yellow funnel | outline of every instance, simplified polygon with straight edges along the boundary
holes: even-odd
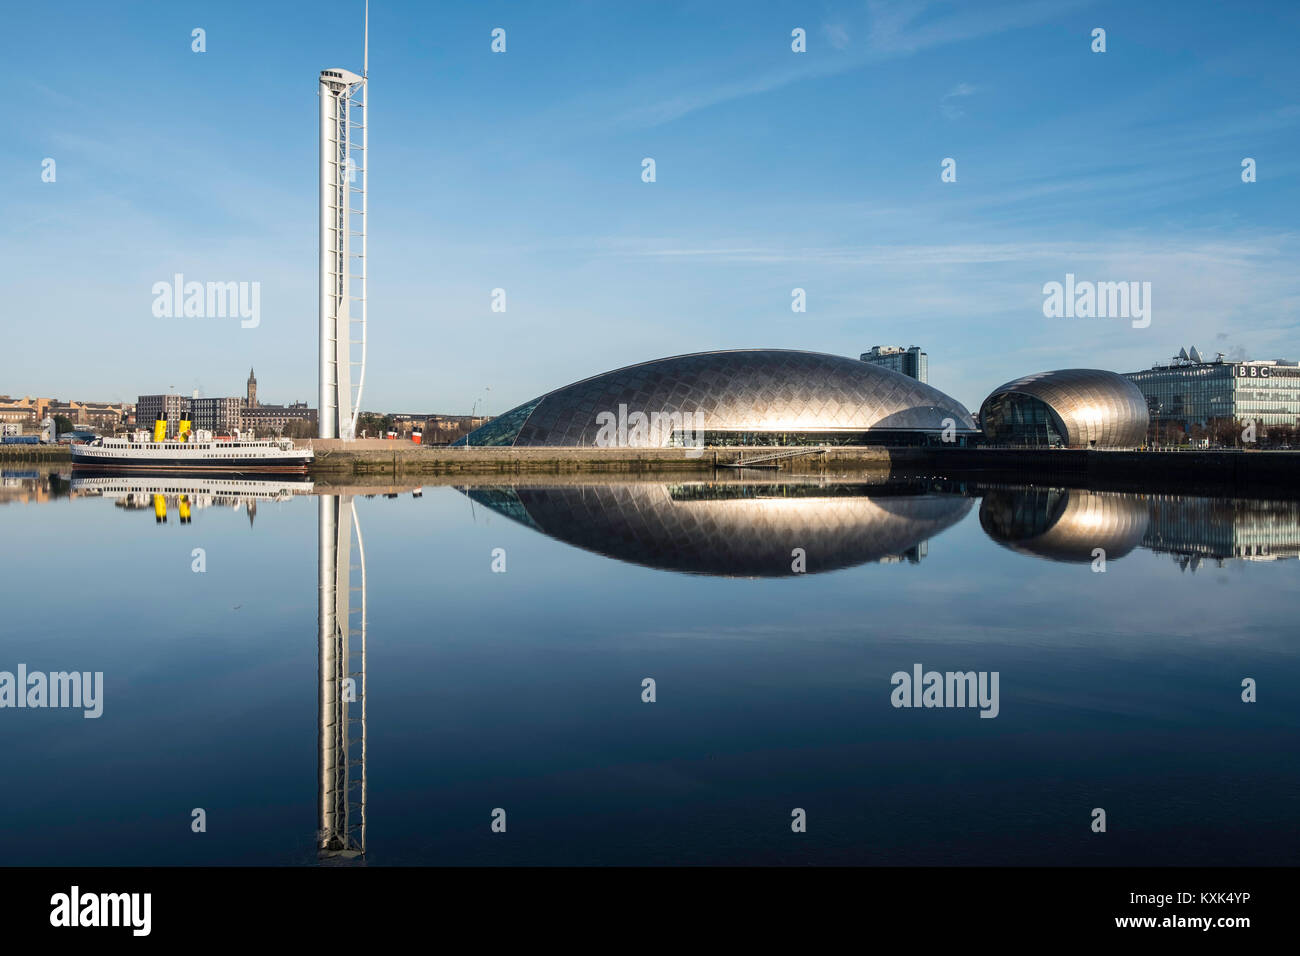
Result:
[[[166,522],[166,505],[164,496],[160,494],[153,494],[153,500],[156,522]]]
[[[191,422],[186,419],[182,419],[179,423],[178,434],[178,438],[182,441],[188,441],[191,429]]]
[[[159,443],[165,441],[167,428],[167,419],[160,417],[155,421],[153,439],[155,443]]]
[[[179,514],[182,523],[189,523],[191,518],[191,510],[188,496],[182,495],[179,500]]]

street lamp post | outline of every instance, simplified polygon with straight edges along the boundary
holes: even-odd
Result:
[[[484,387],[484,393],[475,399],[472,405],[469,426],[470,430],[466,436],[466,447],[468,451],[470,444],[469,436],[474,429],[473,422],[475,418],[478,405],[480,401],[483,401],[486,408],[486,393],[490,391],[490,387]]]

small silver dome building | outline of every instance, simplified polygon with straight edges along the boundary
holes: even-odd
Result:
[[[946,429],[957,444],[978,433],[966,407],[938,390],[898,372],[842,356],[792,350],[760,349],[706,352],[659,359],[615,370],[560,388],[502,414],[453,444],[478,446],[649,447],[691,444],[722,445],[768,445],[922,443],[941,440]]]
[[[1149,419],[1147,402],[1136,385],[1116,373],[1092,369],[1066,369],[1029,375],[1007,383],[994,390],[983,403],[980,410],[981,426],[987,441],[1002,444],[1056,446],[1075,448],[1118,448],[1139,446],[1145,441]]]

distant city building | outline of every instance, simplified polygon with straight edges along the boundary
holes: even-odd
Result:
[[[67,402],[51,401],[48,406],[48,415],[53,416],[63,416],[80,429],[102,432],[112,433],[125,423],[129,414],[133,412],[133,406],[125,403],[79,402]]]
[[[380,419],[388,418],[392,422],[400,437],[406,437],[416,430],[423,430],[422,443],[430,445],[448,444],[491,420],[491,416],[481,415],[448,415],[432,413],[392,413],[387,416],[364,412],[363,417],[370,416]],[[358,438],[367,428],[367,421],[358,421]],[[369,432],[376,432],[372,426]],[[377,437],[376,433],[368,437]]]
[[[869,352],[862,353],[860,357],[861,361],[893,370],[909,376],[923,383],[928,383],[928,355],[917,346],[912,346],[905,349],[898,346],[889,347],[873,346]]]
[[[245,400],[237,397],[216,397],[190,399],[191,417],[194,428],[210,431],[217,435],[229,435],[239,428]]]
[[[258,398],[258,385],[254,371],[251,367],[244,398],[233,396],[204,398],[173,395],[140,395],[135,408],[135,418],[141,427],[150,428],[160,412],[164,411],[168,422],[168,437],[176,437],[178,421],[188,417],[195,430],[206,430],[218,435],[228,435],[238,430],[245,433],[252,431],[261,436],[280,434],[292,423],[299,422],[315,425],[318,414],[303,401],[286,406],[262,404]]]
[[[258,435],[279,434],[291,423],[296,422],[308,423],[313,426],[317,423],[317,410],[309,407],[304,401],[286,406],[260,404],[255,407],[243,407],[240,413],[241,431],[254,430]]]
[[[34,433],[43,419],[59,416],[68,420],[76,428],[86,431],[113,433],[135,415],[135,406],[128,403],[84,402],[65,402],[55,399],[26,397],[17,401],[8,396],[0,396],[0,423],[20,425],[24,433]]]
[[[1147,403],[1153,426],[1167,425],[1187,433],[1195,426],[1204,427],[1214,421],[1254,421],[1266,426],[1300,426],[1300,364],[1282,359],[1230,362],[1220,352],[1213,361],[1205,361],[1196,349],[1182,349],[1169,363],[1123,375],[1140,389]]]
[[[143,428],[152,429],[154,423],[160,416],[167,420],[167,437],[176,437],[179,422],[189,416],[191,399],[177,394],[139,395],[136,405],[136,413],[137,423]]]
[[[18,400],[14,400],[7,396],[0,396],[0,423],[14,424],[20,426],[20,433],[31,430],[44,416],[45,410],[52,401],[48,399],[33,399],[29,397]]]

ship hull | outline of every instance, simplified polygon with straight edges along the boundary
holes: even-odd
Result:
[[[300,459],[286,460],[260,460],[245,462],[221,462],[184,460],[118,461],[102,459],[86,460],[73,459],[72,466],[77,472],[92,475],[98,473],[107,475],[127,474],[183,473],[198,476],[216,476],[234,474],[307,474],[308,464]]]
[[[129,474],[183,473],[196,475],[249,474],[306,474],[312,457],[300,455],[271,455],[242,458],[191,456],[129,456],[109,454],[85,454],[74,448],[72,454],[72,466],[78,473]]]

